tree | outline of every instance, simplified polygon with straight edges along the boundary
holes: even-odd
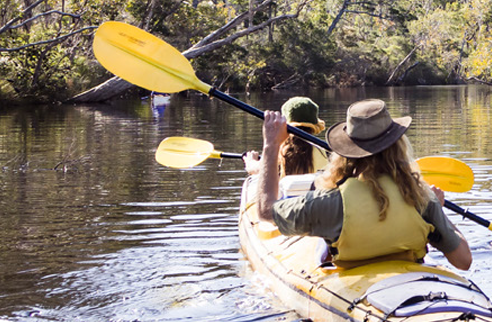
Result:
[[[91,67],[86,53],[90,52],[91,44],[90,36],[98,23],[103,19],[109,17],[118,17],[118,13],[121,9],[121,1],[105,1],[87,0],[83,2],[73,2],[42,0],[31,2],[0,0],[3,12],[0,29],[0,49],[1,59],[0,72],[3,77],[3,83],[8,82],[22,98],[37,101],[54,101],[62,99],[67,92],[76,92],[85,87],[97,78],[97,69],[93,71],[90,79],[88,71]],[[103,75],[103,69],[99,69],[99,76]]]
[[[189,48],[183,51],[183,55],[189,59],[194,59],[201,55],[215,51],[219,48],[231,45],[237,40],[243,37],[249,36],[275,24],[279,24],[284,21],[297,18],[304,9],[310,0],[302,0],[298,3],[283,3],[283,6],[292,6],[292,10],[286,7],[282,8],[284,13],[268,17],[252,24],[249,19],[251,15],[256,16],[263,14],[274,4],[273,0],[266,0],[262,2],[248,8],[230,19],[228,15],[235,14],[236,10],[228,7],[223,3],[213,6],[209,4],[199,5],[195,8],[186,2],[181,3],[180,8],[176,8],[172,15],[168,15],[170,21],[165,24],[168,26],[175,26],[177,25],[181,27],[181,33],[185,32],[188,36],[184,39],[192,39],[196,36],[195,31],[205,29],[196,27],[202,24],[191,19],[185,19],[184,23],[182,19],[191,15],[199,17],[210,17],[216,23],[207,25],[217,26],[216,22],[220,21],[224,22],[218,28],[209,32]],[[109,99],[132,87],[129,83],[117,77],[114,77],[101,84],[72,98],[72,101],[79,102],[97,101]],[[144,14],[146,21],[155,21],[155,17]],[[190,21],[195,27],[189,29]],[[171,27],[163,29],[169,32]],[[142,13],[148,11],[144,10],[138,10]],[[246,24],[245,28],[239,27]],[[151,22],[146,25],[154,25]],[[258,64],[253,61],[253,65]],[[155,26],[159,27],[160,23]],[[205,14],[207,11],[209,15]]]
[[[191,60],[200,78],[214,86],[221,88],[271,89],[294,86],[347,86],[411,84],[442,84],[474,80],[492,82],[492,70],[489,66],[492,61],[490,28],[492,0],[445,1],[441,0],[277,0],[265,0],[258,2],[250,0],[84,0],[77,2],[46,0],[0,0],[0,99],[15,96],[41,101],[65,100],[71,97],[75,102],[107,100],[135,87],[131,84],[112,76],[100,66],[93,56],[91,48],[94,29],[103,22],[109,20],[123,21],[140,27],[172,44]]]

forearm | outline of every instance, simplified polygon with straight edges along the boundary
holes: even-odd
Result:
[[[456,231],[460,238],[460,243],[458,247],[454,251],[445,253],[444,254],[448,261],[450,263],[457,268],[463,270],[467,270],[470,268],[472,261],[472,256],[471,251],[468,244],[466,240],[456,227],[454,227]]]
[[[272,208],[274,203],[278,197],[278,185],[279,181],[278,164],[278,157],[280,146],[288,137],[286,119],[280,113],[266,110],[264,113],[263,134],[263,149],[259,172],[258,191],[258,213],[260,220],[273,222],[273,215]]]
[[[272,208],[274,203],[278,197],[278,185],[279,181],[278,166],[278,159],[279,145],[275,144],[266,144],[263,149],[259,173],[258,190],[258,212],[260,220],[273,222],[273,215]]]
[[[466,270],[469,268],[472,262],[472,255],[469,247],[467,241],[455,225],[447,218],[442,209],[441,205],[436,198],[432,198],[426,210],[423,215],[424,219],[432,224],[435,228],[435,234],[437,234],[438,238],[431,241],[431,245],[443,252],[449,263],[459,269]],[[436,194],[437,198],[440,199],[438,194]]]

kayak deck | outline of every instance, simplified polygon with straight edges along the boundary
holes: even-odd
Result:
[[[254,177],[248,177],[243,186],[240,211],[239,230],[241,245],[243,250],[254,269],[267,277],[270,289],[287,305],[295,310],[303,317],[308,317],[314,321],[464,321],[472,320],[483,321],[492,321],[492,305],[486,295],[472,282],[450,271],[440,267],[401,261],[391,261],[371,264],[344,270],[322,262],[326,255],[327,246],[323,238],[304,236],[283,236],[274,225],[258,220],[255,204],[256,196],[256,182]]]

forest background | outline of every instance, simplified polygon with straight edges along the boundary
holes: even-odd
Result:
[[[111,75],[93,58],[92,45],[95,30],[102,23],[109,20],[124,21],[146,30],[172,44],[191,60],[199,78],[207,83],[227,91],[271,90],[295,87],[346,87],[361,86],[459,84],[471,82],[492,83],[492,0],[447,1],[427,0],[381,0],[377,1],[335,0],[83,0],[76,1],[66,0],[0,0],[0,102],[30,102],[39,103],[104,101],[120,95],[143,95],[141,90]]]

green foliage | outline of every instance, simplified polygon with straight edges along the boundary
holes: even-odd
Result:
[[[490,32],[490,25],[492,22],[492,0],[474,0],[471,5],[464,11],[465,15],[464,19],[468,22],[468,28],[465,33],[465,38],[468,57],[463,61],[463,73],[465,78],[475,78],[487,82],[492,82],[492,36]]]
[[[492,37],[490,33],[492,20],[492,0],[443,1],[437,0],[372,0],[360,2],[337,0],[314,0],[307,3],[295,18],[282,20],[259,31],[240,38],[192,60],[200,79],[226,89],[270,89],[276,86],[338,86],[383,85],[394,71],[399,83],[452,83],[471,78],[492,82]],[[28,44],[54,39],[88,26],[96,26],[107,20],[125,21],[144,28],[182,50],[186,50],[248,9],[251,1],[194,0],[181,2],[174,0],[86,0],[82,2],[63,2],[47,0],[24,15],[25,3],[19,0],[0,0],[0,29],[11,19],[17,19],[14,25],[31,18],[36,18],[22,27],[0,31],[0,48],[18,50],[0,52],[0,97],[30,98],[37,101],[62,100],[87,89],[110,76],[94,59],[91,48],[92,36],[90,31],[75,34],[66,39],[22,48]],[[255,13],[251,27],[248,19],[225,34],[220,39],[267,21],[272,15],[295,14],[299,1],[276,1],[269,9]],[[51,10],[62,11],[70,15],[49,14],[41,17],[37,15]]]
[[[333,65],[333,58],[335,51],[335,47],[332,41],[327,37],[325,24],[316,24],[310,20],[291,20],[282,25],[279,29],[279,34],[272,45],[263,46],[262,52],[268,57],[267,64],[277,70],[279,74],[287,77],[296,74],[301,76],[303,81],[301,85],[308,86],[326,86],[325,76]]]
[[[125,0],[90,0],[83,2],[70,2],[46,1],[35,7],[29,12],[21,14],[25,7],[21,1],[3,1],[7,6],[2,9],[5,14],[2,21],[4,26],[10,20],[17,19],[11,27],[0,34],[0,48],[12,49],[19,48],[13,51],[0,53],[0,64],[1,79],[8,81],[17,93],[21,99],[42,102],[51,102],[65,99],[83,89],[88,85],[95,85],[97,81],[101,80],[102,69],[91,66],[92,53],[90,31],[73,33],[77,30],[107,20],[120,18]],[[23,23],[28,18],[32,19],[30,23],[23,24],[20,28],[14,25]],[[56,40],[56,38],[72,33],[72,37]],[[43,12],[57,11],[43,16]],[[39,43],[33,47],[29,45]]]
[[[70,3],[70,11],[81,15],[85,25],[92,25],[96,26],[107,20],[121,20],[126,18],[125,11],[127,0],[87,0],[78,2],[76,1]]]
[[[276,28],[272,41],[262,35],[251,35],[238,41],[233,45],[226,46],[208,54],[202,56],[195,60],[196,69],[208,72],[199,74],[209,79],[217,86],[228,88],[240,88],[246,86],[251,89],[268,90],[290,78],[296,86],[327,86],[326,76],[333,64],[332,57],[335,50],[334,45],[327,36],[323,25],[315,26],[312,21],[291,20]]]
[[[187,2],[178,2],[171,0],[157,0],[153,2],[153,7],[149,8],[146,2],[139,0],[129,0],[127,7],[128,12],[134,16],[137,21],[148,21],[148,32],[159,35],[181,50],[185,50],[200,40],[211,32],[225,24],[227,20],[235,15],[235,10],[231,7],[227,7],[221,2],[215,4],[210,1],[203,1],[198,3],[194,6]],[[153,13],[149,16],[150,11]]]

